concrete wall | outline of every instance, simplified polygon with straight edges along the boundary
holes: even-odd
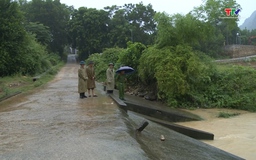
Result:
[[[226,55],[232,58],[243,57],[247,56],[256,55],[256,45],[228,45],[224,47],[224,50],[223,55]]]

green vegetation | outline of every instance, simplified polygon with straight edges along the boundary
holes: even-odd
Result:
[[[156,25],[154,19],[155,12],[150,4],[145,6],[142,2],[138,4],[126,4],[123,6],[108,6],[103,10],[99,10],[91,8],[81,7],[77,10],[74,10],[71,15],[72,17],[69,23],[69,35],[72,46],[79,49],[79,55],[80,59],[86,59],[90,55],[94,53],[100,53],[106,48],[118,47],[123,48],[127,47],[127,43],[129,40],[132,41],[140,42],[146,45],[153,44],[156,31]]]
[[[224,112],[220,112],[218,116],[220,118],[229,118],[235,116],[240,115],[240,113],[230,113]]]
[[[138,74],[138,69],[140,62],[139,62],[144,50],[146,49],[146,46],[141,43],[136,42],[134,43],[128,42],[127,47],[124,51],[119,54],[119,58],[117,62],[117,64],[119,64],[118,68],[122,65],[127,65],[132,66],[135,70],[135,72],[127,77],[127,78],[133,86],[134,85],[138,84],[140,81]]]
[[[195,51],[190,46],[178,45],[175,47],[169,47],[158,49],[155,47],[141,48],[142,44],[136,43],[129,44],[127,49],[109,49],[100,54],[94,54],[87,60],[94,60],[96,69],[98,81],[105,81],[105,70],[106,72],[108,62],[114,62],[116,65],[116,69],[120,67],[120,64],[130,65],[130,58],[122,58],[125,56],[135,57],[137,61],[132,61],[134,66],[139,70],[129,77],[130,85],[142,85],[146,87],[151,87],[157,85],[157,92],[158,98],[166,102],[171,107],[192,107],[213,108],[211,107],[240,109],[252,111],[256,111],[255,105],[256,89],[256,70],[251,67],[225,64],[219,65],[211,61],[213,60],[201,52]],[[132,49],[134,52],[130,52]]]
[[[252,111],[256,111],[255,103],[256,91],[255,81],[256,70],[248,67],[224,64],[219,64],[213,63],[214,59],[209,57],[217,57],[223,43],[225,33],[230,32],[229,38],[233,39],[231,32],[237,30],[237,25],[235,21],[227,21],[219,18],[221,12],[217,13],[214,8],[223,8],[219,2],[207,1],[204,6],[196,8],[191,14],[185,15],[176,14],[171,16],[164,13],[156,13],[154,19],[157,23],[157,31],[155,43],[150,46],[146,46],[138,42],[133,43],[128,42],[126,47],[123,51],[119,52],[118,60],[112,58],[111,62],[118,64],[114,67],[119,68],[120,64],[132,66],[137,71],[132,75],[128,79],[131,86],[137,85],[152,89],[157,95],[158,99],[164,101],[171,107],[193,107],[210,108],[215,107],[241,109]],[[96,70],[100,70],[99,77],[104,77],[106,68],[102,69],[102,65],[108,66],[102,57],[106,54],[103,51],[102,55],[92,55],[88,58],[96,60]],[[204,17],[199,14],[199,11],[214,16]],[[232,1],[226,1],[222,4],[230,4],[234,5]],[[209,21],[202,21],[201,18],[205,18]],[[213,19],[218,19],[218,23]],[[214,5],[213,9],[209,6]]]
[[[29,1],[25,0],[19,0],[20,10],[23,11],[25,19],[24,21],[24,25],[28,32],[35,34],[37,39],[41,44],[45,44],[47,48],[50,53],[54,53],[60,56],[62,60],[66,60],[66,55],[64,52],[64,48],[68,43],[69,38],[67,30],[68,24],[73,7],[71,7],[61,4],[59,0],[33,0]]]
[[[139,86],[156,94],[159,100],[163,101],[171,107],[198,107],[209,108],[213,107],[242,109],[256,111],[255,103],[256,99],[256,70],[245,66],[213,63],[215,57],[221,57],[223,44],[234,44],[238,41],[245,43],[245,38],[255,35],[255,30],[251,31],[245,30],[241,31],[237,25],[237,19],[225,19],[219,18],[226,15],[223,11],[226,6],[241,7],[233,0],[207,0],[187,14],[183,15],[179,14],[168,15],[168,14],[155,12],[152,5],[136,4],[125,4],[121,6],[106,6],[104,10],[82,7],[75,9],[62,3],[58,0],[33,0],[29,1],[23,0],[15,1],[5,0],[0,2],[0,58],[0,77],[6,77],[19,78],[15,84],[30,84],[30,78],[48,71],[46,75],[55,72],[51,68],[66,60],[69,47],[78,49],[79,60],[95,61],[97,81],[105,81],[106,70],[110,62],[114,63],[117,70],[121,65],[129,65],[135,69],[135,73],[128,76],[130,86]],[[1,96],[12,94],[16,88],[8,86],[1,79]],[[44,83],[40,79],[31,85],[35,87]],[[242,36],[238,40],[236,35],[239,31]],[[252,59],[246,63],[251,64],[256,60]]]
[[[117,63],[117,62],[119,58],[120,53],[124,52],[124,49],[118,48],[109,48],[105,50],[104,50],[102,54],[96,53],[91,55],[87,60],[87,65],[89,61],[93,61],[95,66],[96,70],[95,72],[97,81],[101,81],[102,82],[106,80],[106,72],[109,63],[114,63],[116,69],[120,64]]]
[[[55,66],[48,70],[48,72],[44,73],[40,78],[35,81],[33,81],[33,77],[29,76],[23,76],[20,74],[15,75],[11,76],[7,76],[3,78],[0,79],[0,99],[10,96],[16,93],[21,92],[23,93],[45,84],[54,78],[57,72],[64,64],[65,63],[57,63],[59,64]]]
[[[0,21],[0,77],[9,76],[20,74],[23,76],[33,76],[44,72],[52,67],[56,65],[60,62],[60,58],[63,58],[64,53],[63,51],[65,43],[60,44],[63,40],[67,39],[67,35],[65,38],[56,36],[54,29],[59,30],[55,32],[57,32],[58,36],[62,35],[61,34],[61,28],[52,28],[54,27],[63,26],[62,19],[58,20],[56,23],[49,25],[50,21],[54,16],[53,16],[57,11],[59,16],[62,16],[61,7],[62,5],[56,1],[38,1],[34,0],[30,2],[20,0],[18,4],[17,1],[5,0],[0,2],[0,12],[1,16]],[[56,7],[59,7],[59,13],[55,7],[55,12],[44,11],[44,13],[39,12],[38,8],[43,8],[42,5],[49,8],[48,3]],[[43,15],[47,12],[48,16]],[[57,43],[56,40],[60,40]],[[67,12],[67,17],[69,14]],[[45,21],[44,23],[43,18]]]
[[[158,93],[158,97],[161,99],[166,99],[168,104],[171,106],[185,106],[190,103],[198,105],[199,101],[198,96],[200,96],[200,92],[205,89],[207,85],[202,85],[203,83],[207,84],[210,80],[211,75],[213,71],[212,66],[210,66],[210,61],[200,59],[197,52],[193,52],[191,47],[180,45],[170,48],[161,49],[161,53],[159,49],[152,50],[148,53],[145,51],[142,58],[139,72],[142,77],[141,77],[144,82],[150,80],[150,83],[146,84],[148,85],[153,82],[153,83],[157,83],[159,92]],[[144,73],[144,68],[151,69],[153,69]],[[153,75],[152,79],[148,78],[147,75],[151,75],[149,74]],[[156,51],[159,54],[155,54]],[[149,66],[153,66],[152,68]],[[157,55],[158,57],[154,56]]]
[[[19,3],[9,0],[5,0],[0,2],[0,78],[0,99],[7,97],[19,92],[26,92],[31,89],[38,87],[52,79],[62,65],[63,67],[63,61],[61,61],[61,56],[63,59],[64,52],[61,52],[62,49],[56,50],[60,45],[61,49],[64,44],[59,44],[60,41],[55,43],[57,39],[56,32],[60,35],[60,28],[56,28],[55,34],[52,26],[57,27],[60,22],[49,25],[43,22],[39,17],[41,16],[47,18],[44,13],[48,12],[48,23],[55,13],[49,13],[48,11],[40,12],[36,9],[36,3],[42,3],[37,7],[42,8],[42,4],[51,3],[56,6],[61,6],[61,4],[56,1],[36,1],[34,0],[30,2],[20,0]],[[32,77],[41,75],[37,81],[33,82]],[[55,46],[52,48],[53,42]],[[46,6],[49,10],[49,6]],[[61,13],[59,13],[60,17]]]
[[[255,108],[254,101],[255,103],[255,90],[256,74],[255,69],[247,67],[230,65],[225,65],[227,66],[220,66],[219,69],[219,75],[216,75],[216,77],[219,77],[215,83],[218,84],[217,87],[219,92],[218,97],[218,98],[219,103],[223,103],[222,105],[226,104],[226,107],[230,106],[231,107],[239,106],[240,109],[247,109],[251,108],[251,109]],[[223,99],[224,95],[228,97],[225,97],[226,101],[223,101]]]

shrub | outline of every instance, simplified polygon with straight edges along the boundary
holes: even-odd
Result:
[[[211,82],[211,76],[214,72],[214,66],[210,64],[211,59],[207,58],[203,53],[193,51],[191,47],[183,45],[182,46],[178,45],[177,47],[167,47],[160,49],[154,47],[150,47],[144,51],[140,59],[139,71],[139,75],[141,79],[144,84],[148,85],[156,83],[158,87],[158,98],[168,101],[166,102],[171,106],[182,106],[201,103],[203,101],[202,96],[197,90],[206,90],[207,85],[203,85]]]
[[[169,50],[167,49],[157,49],[154,47],[150,47],[146,49],[145,49],[142,54],[139,60],[138,73],[140,79],[143,84],[144,82],[144,85],[149,85],[155,83],[157,83],[156,76],[155,78],[156,69],[158,65],[162,60],[168,56],[169,52]]]
[[[140,61],[139,61],[141,56],[143,52],[146,48],[146,46],[141,43],[137,42],[136,43],[128,42],[128,45],[127,49],[122,52],[121,53],[119,57],[118,64],[122,65],[126,65],[131,67],[135,69],[135,72],[127,77],[128,81],[134,83],[132,84],[137,84],[139,79],[138,74],[138,68]]]
[[[27,34],[27,36],[26,40],[27,46],[24,46],[24,53],[19,61],[20,61],[19,64],[20,69],[19,72],[20,72],[24,75],[32,75],[39,74],[46,71],[53,66],[57,64],[60,60],[59,56],[55,54],[49,54],[46,49],[46,47],[36,42],[35,36],[30,34]]]
[[[220,65],[218,68],[218,74],[216,74],[213,78],[213,82],[211,86],[208,88],[212,89],[207,92],[208,93],[209,101],[210,101],[212,106],[219,107],[231,108],[248,110],[252,111],[256,111],[255,102],[256,104],[256,70],[252,68],[248,67],[231,65]]]
[[[240,115],[240,113],[230,113],[224,112],[220,112],[218,116],[220,118],[230,118],[231,117]]]
[[[187,102],[189,104],[198,104],[201,100],[194,97],[195,93],[206,89],[206,84],[211,81],[211,76],[213,69],[209,62],[208,62],[206,57],[203,62],[199,56],[197,52],[193,51],[191,47],[178,45],[177,47],[170,49],[166,57],[160,62],[156,68],[155,76],[157,80],[158,87],[162,97],[167,100],[169,105],[180,106],[186,106]]]
[[[93,61],[94,63],[96,78],[99,81],[105,81],[106,79],[106,72],[109,63],[114,63],[115,65],[115,69],[119,68],[120,65],[117,63],[119,56],[120,53],[123,52],[124,49],[118,48],[107,48],[109,49],[105,49],[102,54],[97,53],[90,55],[88,59],[86,60],[87,64],[89,61]]]
[[[103,62],[107,63],[107,64],[111,63],[115,63],[114,64],[118,61],[120,53],[121,53],[125,50],[121,48],[108,48],[104,50],[102,54],[102,58]]]

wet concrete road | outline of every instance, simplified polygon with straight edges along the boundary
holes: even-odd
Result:
[[[95,159],[99,160],[102,159],[148,159],[148,157],[134,138],[130,136],[122,111],[117,106],[108,96],[98,93],[99,97],[95,98],[79,99],[77,91],[77,65],[67,64],[60,72],[54,81],[44,88],[28,96],[17,96],[1,104],[0,109],[0,160],[29,159],[33,160],[40,159],[50,159],[55,160],[62,159],[75,159],[79,160],[86,159],[90,160]]]

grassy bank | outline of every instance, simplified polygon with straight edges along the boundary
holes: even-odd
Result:
[[[6,77],[1,78],[0,81],[0,101],[9,97],[16,94],[20,93],[24,93],[28,91],[32,90],[45,84],[53,79],[60,69],[64,64],[63,62],[62,62],[57,65],[51,68],[51,69],[44,73],[40,75],[40,79],[39,77],[36,81],[33,81],[33,76],[27,76],[17,75]]]

